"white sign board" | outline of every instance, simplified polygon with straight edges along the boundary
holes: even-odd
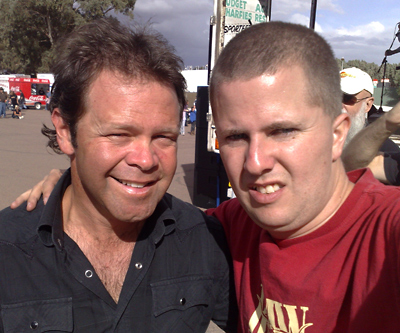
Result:
[[[224,37],[224,46],[237,34],[247,28],[251,25],[267,21],[265,14],[259,0],[226,0],[225,16]]]

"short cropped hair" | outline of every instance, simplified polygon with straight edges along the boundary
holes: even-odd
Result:
[[[340,87],[339,69],[331,48],[323,38],[312,30],[302,25],[274,21],[253,25],[234,37],[222,51],[213,69],[210,84],[210,94],[211,106],[215,105],[217,97],[218,86],[222,83],[238,80],[246,81],[265,74],[274,75],[278,70],[297,65],[302,68],[307,79],[308,102],[313,106],[321,107],[334,120],[341,112],[342,93]],[[293,80],[299,79],[293,76]]]
[[[91,85],[102,71],[109,70],[121,74],[128,79],[138,79],[144,82],[154,81],[173,87],[176,93],[180,109],[179,114],[181,118],[185,100],[184,94],[186,87],[186,82],[181,72],[183,65],[183,60],[174,53],[174,48],[158,33],[154,31],[148,32],[148,28],[131,29],[120,24],[116,19],[109,18],[97,20],[79,27],[61,41],[56,49],[57,58],[52,69],[55,79],[52,89],[52,93],[50,101],[50,113],[56,108],[59,109],[61,116],[70,128],[72,144],[76,147],[76,133],[77,123],[85,113],[86,96]],[[57,153],[62,154],[57,142],[55,130],[44,126],[41,132],[49,138],[48,145]]]

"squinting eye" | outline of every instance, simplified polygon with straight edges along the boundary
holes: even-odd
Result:
[[[231,135],[227,137],[226,136],[226,140],[230,141],[234,141],[246,139],[248,137],[244,134],[235,134]]]
[[[293,134],[296,130],[295,128],[283,128],[275,130],[272,133],[272,135],[289,135]]]

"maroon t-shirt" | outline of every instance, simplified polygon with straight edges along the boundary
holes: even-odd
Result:
[[[300,332],[304,333],[337,332],[397,332],[400,328],[400,294],[399,271],[400,227],[400,188],[383,185],[374,179],[370,170],[363,169],[350,172],[348,176],[355,186],[347,199],[331,219],[314,232],[298,238],[277,241],[252,221],[241,207],[236,198],[225,202],[216,209],[207,211],[219,219],[224,226],[234,262],[236,291],[240,310],[240,331],[245,332]]]

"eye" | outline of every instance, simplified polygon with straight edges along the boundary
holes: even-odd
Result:
[[[298,129],[292,128],[280,128],[272,131],[271,134],[273,136],[293,136],[297,130]]]
[[[168,142],[173,143],[177,142],[178,135],[168,134],[159,134],[154,136],[153,139],[164,142]]]
[[[228,141],[235,141],[244,140],[248,138],[246,134],[242,133],[238,133],[240,134],[234,134],[227,136],[225,140]]]
[[[120,138],[125,137],[128,135],[124,133],[109,133],[111,134],[107,134],[107,138],[108,137],[111,139],[116,138]]]

